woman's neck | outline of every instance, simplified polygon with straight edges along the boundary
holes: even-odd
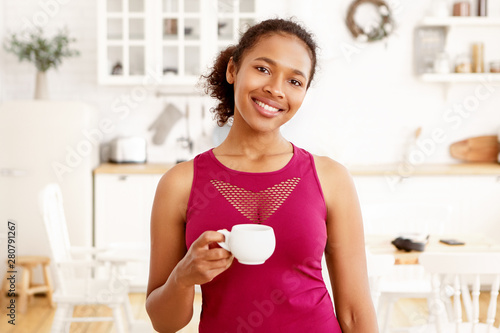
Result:
[[[257,132],[239,125],[237,122],[234,122],[226,139],[215,149],[214,153],[225,155],[242,155],[247,157],[250,159],[259,159],[266,155],[276,155],[293,152],[293,147],[281,134],[278,127],[275,131],[267,132]]]

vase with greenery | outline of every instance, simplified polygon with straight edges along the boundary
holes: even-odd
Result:
[[[7,36],[4,45],[5,50],[16,55],[20,61],[26,60],[33,63],[37,69],[37,77],[35,91],[35,99],[48,99],[48,91],[46,79],[46,72],[52,68],[56,69],[62,63],[62,59],[80,55],[79,51],[69,47],[69,44],[76,40],[69,37],[67,29],[62,29],[54,36],[50,38],[44,36],[43,29],[39,28],[32,31],[20,34],[12,33]]]

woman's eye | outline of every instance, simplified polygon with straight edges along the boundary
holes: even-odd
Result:
[[[263,67],[256,67],[258,71],[262,72],[263,73],[269,73],[269,70],[267,68]]]
[[[293,79],[289,81],[291,82],[290,83],[293,85],[298,86],[302,86],[302,83],[300,81]]]

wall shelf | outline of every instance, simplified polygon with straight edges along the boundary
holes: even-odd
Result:
[[[500,73],[453,73],[445,74],[427,73],[419,76],[422,81],[427,82],[434,82],[449,83],[453,82],[456,83],[465,82],[463,83],[472,82],[479,82],[483,81],[492,82],[500,82]]]
[[[443,17],[438,17],[426,16],[419,22],[418,26],[422,31],[433,30],[437,30],[435,35],[439,33],[444,34],[444,40],[441,52],[445,52],[447,48],[448,33],[455,28],[500,28],[500,17],[479,17],[475,16],[465,17],[457,17],[453,16]],[[419,79],[424,82],[445,83],[444,90],[446,99],[448,96],[449,88],[451,83],[466,83],[489,82],[500,82],[500,73],[492,73],[488,72],[482,73],[449,73],[445,74],[433,73],[428,73],[417,69]],[[416,52],[416,59],[427,59],[420,55]],[[416,65],[419,69],[421,65],[420,63]],[[416,38],[421,35],[415,34]],[[454,39],[458,38],[454,35]]]
[[[419,25],[422,26],[459,26],[471,27],[475,26],[480,27],[487,27],[500,26],[500,17],[455,17],[451,16],[449,17],[426,17],[421,21]]]

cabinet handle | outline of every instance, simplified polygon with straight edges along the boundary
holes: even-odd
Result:
[[[13,177],[19,177],[27,175],[27,170],[22,169],[10,168],[1,168],[0,171],[0,176]]]
[[[118,178],[119,181],[126,181],[128,177],[127,175],[120,175]]]

